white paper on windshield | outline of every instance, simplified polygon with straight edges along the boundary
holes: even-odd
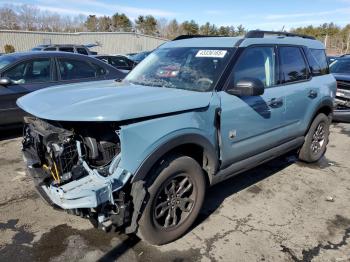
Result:
[[[203,57],[218,58],[222,58],[226,55],[227,51],[228,50],[199,50],[196,55],[196,57]]]

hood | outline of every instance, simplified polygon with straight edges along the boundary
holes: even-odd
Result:
[[[18,99],[16,104],[25,111],[37,117],[50,120],[63,121],[119,121],[182,111],[202,108],[208,106],[212,93],[210,92],[199,92],[168,88],[142,86],[138,85],[119,83],[112,81],[93,82],[65,85],[43,89],[29,94]]]
[[[350,74],[349,74],[333,73],[332,74],[335,78],[337,81],[350,81]]]

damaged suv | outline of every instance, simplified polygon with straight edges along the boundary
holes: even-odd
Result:
[[[327,146],[334,99],[336,91],[336,83],[327,66],[324,71],[316,70],[313,65],[319,63],[315,55],[326,57],[323,44],[310,37],[281,32],[251,31],[244,37],[211,37],[185,36],[163,44],[136,67],[122,82],[108,81],[76,84],[73,89],[68,85],[35,92],[21,98],[16,103],[32,116],[27,117],[24,130],[23,149],[28,171],[34,179],[38,191],[51,204],[75,214],[89,218],[96,226],[107,230],[114,227],[127,233],[136,233],[144,240],[154,244],[165,244],[182,236],[194,222],[203,204],[206,188],[292,150],[298,150],[299,158],[307,162],[318,161],[324,154]]]

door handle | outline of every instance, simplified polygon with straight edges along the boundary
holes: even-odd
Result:
[[[315,90],[310,90],[308,94],[308,97],[312,99],[316,98],[318,95],[317,91]]]
[[[283,98],[272,98],[272,99],[268,101],[268,106],[269,106],[273,108],[277,108],[282,106],[283,104]]]

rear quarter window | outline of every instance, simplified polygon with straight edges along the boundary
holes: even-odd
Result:
[[[309,49],[306,53],[306,55],[314,76],[324,75],[329,73],[329,68],[327,58],[325,52],[325,50],[321,49]]]

